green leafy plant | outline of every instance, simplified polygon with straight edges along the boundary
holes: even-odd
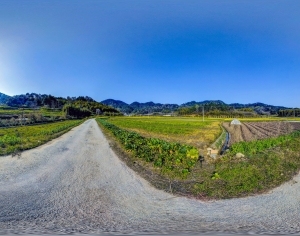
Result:
[[[156,167],[160,168],[162,172],[168,175],[174,175],[178,177],[185,178],[191,170],[197,161],[199,154],[197,149],[191,146],[178,143],[168,142],[160,139],[154,138],[146,138],[134,132],[128,131],[120,128],[110,123],[104,119],[97,119],[98,123],[99,123],[112,132],[115,137],[119,140],[126,150],[130,151],[134,156],[142,159],[147,162],[151,162]]]

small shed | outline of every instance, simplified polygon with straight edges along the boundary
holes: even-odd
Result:
[[[233,119],[235,120],[232,120],[230,124],[233,125],[241,125],[241,122],[237,119]]]

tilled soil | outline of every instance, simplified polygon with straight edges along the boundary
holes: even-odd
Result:
[[[114,154],[94,119],[88,121],[60,137],[38,148],[24,152],[20,159],[6,156],[0,158],[0,233],[101,233],[105,232],[122,233],[167,233],[180,232],[184,233],[193,232],[221,231],[234,232],[300,232],[300,176],[266,194],[246,198],[204,202],[198,200],[175,196],[156,189],[130,169]]]
[[[272,122],[244,122],[240,125],[232,125],[228,122],[223,123],[223,127],[230,133],[230,137],[229,146],[237,142],[244,141],[249,141],[268,138],[290,133],[296,130],[300,130],[300,122],[289,122],[276,121]]]

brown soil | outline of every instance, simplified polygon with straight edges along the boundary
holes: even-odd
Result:
[[[232,125],[229,122],[223,123],[223,127],[230,133],[230,137],[229,146],[237,142],[244,141],[250,141],[259,139],[263,139],[272,137],[276,137],[280,135],[287,134],[300,129],[300,122],[246,122],[239,125]]]

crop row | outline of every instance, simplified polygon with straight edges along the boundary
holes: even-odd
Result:
[[[97,119],[98,123],[99,123],[107,129],[111,131],[113,134],[120,142],[126,150],[131,152],[135,157],[140,158],[148,162],[152,162],[155,167],[159,167],[164,174],[171,176],[185,178],[197,161],[199,153],[197,149],[191,146],[177,143],[169,142],[160,139],[154,138],[146,138],[140,135],[135,132],[128,131],[120,128],[110,123],[104,119]]]
[[[243,153],[247,155],[252,155],[264,150],[275,147],[281,145],[283,145],[288,142],[295,138],[300,137],[300,131],[296,131],[294,132],[286,135],[282,135],[277,137],[273,137],[265,139],[259,140],[255,140],[248,142],[242,142],[234,143],[230,148],[230,152],[234,154],[239,153]]]

